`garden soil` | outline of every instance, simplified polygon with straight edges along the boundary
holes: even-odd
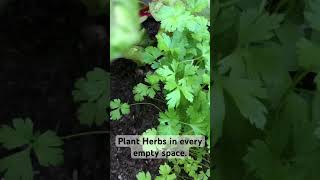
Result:
[[[110,127],[110,136],[111,152],[110,154],[111,162],[110,166],[111,170],[111,180],[132,180],[136,179],[136,174],[141,171],[149,172],[154,176],[158,174],[159,167],[164,161],[160,159],[157,160],[153,159],[142,160],[144,159],[132,159],[131,157],[130,148],[119,148],[115,146],[115,135],[141,135],[145,130],[156,127],[158,124],[158,118],[159,110],[149,105],[138,105],[136,106],[131,106],[131,111],[129,115],[125,116],[120,120],[111,122]],[[114,61],[111,65],[111,99],[121,99],[122,102],[127,102],[133,105],[134,101],[132,90],[134,86],[143,81],[146,74],[150,69],[147,67],[138,67],[130,61],[123,59]],[[150,101],[151,103],[155,104],[163,110],[166,106],[163,102],[155,101]],[[158,98],[161,98],[162,94],[157,94]]]

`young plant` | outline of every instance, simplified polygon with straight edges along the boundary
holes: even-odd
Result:
[[[153,99],[158,92],[164,94],[167,106],[167,110],[159,113],[159,126],[151,131],[153,135],[203,135],[209,138],[210,134],[210,50],[209,41],[210,43],[209,25],[209,20],[200,14],[204,9],[208,8],[208,0],[185,1],[181,0],[173,1],[161,0],[150,3],[150,11],[153,17],[162,24],[156,37],[158,43],[156,47],[150,46],[145,48],[142,57],[142,61],[146,64],[150,65],[154,70],[148,73],[145,79],[145,83],[140,83],[133,88],[134,99],[139,102],[144,101],[146,97]],[[208,177],[203,172],[209,167],[200,165],[208,157],[197,153],[195,154],[202,157],[197,166],[193,161],[183,161],[184,166],[191,167],[184,170],[192,177]],[[175,179],[177,174],[169,174],[172,168],[166,164],[160,167],[161,170],[160,175],[155,179]],[[150,178],[146,174],[140,173],[136,178]],[[150,133],[151,130],[147,130],[146,134]],[[162,90],[160,85],[164,85]],[[181,172],[174,172],[178,174]]]
[[[75,102],[81,103],[80,107],[78,110],[78,118],[81,124],[92,126],[93,124],[100,125],[108,118],[107,115],[108,115],[107,110],[109,94],[109,87],[110,75],[105,70],[98,68],[93,69],[95,70],[90,71],[86,74],[86,78],[81,78],[76,81],[75,85],[75,89],[72,94]]]
[[[0,128],[0,142],[5,149],[14,151],[16,152],[0,160],[0,172],[4,174],[4,178],[7,180],[33,180],[33,170],[31,158],[31,153],[34,152],[39,164],[46,167],[51,166],[59,165],[63,163],[63,150],[61,147],[63,143],[62,139],[57,136],[54,131],[49,130],[41,134],[38,132],[34,133],[32,121],[28,118],[24,119],[20,118],[12,119],[12,127],[5,125]]]

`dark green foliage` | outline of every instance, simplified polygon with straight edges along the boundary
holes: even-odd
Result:
[[[320,74],[320,49],[319,40],[320,0],[295,0],[289,1],[283,0],[278,2],[262,0],[249,1],[245,0],[236,1],[222,0],[214,0],[213,7],[217,11],[213,13],[214,61],[213,96],[214,147],[213,151],[214,157],[213,162],[215,166],[213,175],[215,179],[224,180],[236,179],[243,180],[307,180],[313,180],[320,179],[320,174],[317,169],[320,165],[320,156],[319,131],[320,121],[319,110],[320,106],[319,91],[320,83],[318,74],[313,83],[318,85],[316,89],[301,84],[309,73]]]
[[[44,133],[40,135],[33,134],[33,125],[32,121],[28,118],[24,119],[13,119],[13,127],[5,125],[1,127],[0,132],[0,142],[5,149],[11,150],[24,147],[21,151],[10,155],[0,160],[0,172],[5,172],[4,178],[7,180],[33,180],[33,171],[32,164],[30,156],[32,151],[34,152],[40,165],[47,167],[53,165],[60,165],[63,161],[63,151],[61,148],[63,142],[54,132],[49,130]]]
[[[80,107],[78,110],[78,117],[81,124],[85,124],[90,126],[94,124],[100,125],[106,120],[108,115],[107,111],[109,92],[110,91],[109,86],[109,73],[99,68],[95,68],[95,69],[87,73],[86,78],[81,78],[76,81],[75,85],[75,89],[73,92],[74,101],[81,103]]]

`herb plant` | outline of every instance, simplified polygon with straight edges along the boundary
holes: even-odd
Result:
[[[8,156],[0,160],[0,172],[5,172],[4,178],[7,180],[33,180],[33,169],[31,159],[31,153],[34,152],[40,165],[43,166],[59,165],[59,164],[63,163],[63,151],[61,147],[63,143],[62,139],[57,136],[54,132],[49,130],[41,134],[38,132],[34,133],[32,121],[28,118],[24,119],[17,118],[12,120],[13,127],[5,125],[1,127],[0,132],[0,144],[8,150],[20,150],[15,153]]]
[[[276,179],[314,180],[320,178],[320,174],[316,169],[320,164],[319,140],[317,134],[320,120],[318,111],[319,105],[319,75],[320,69],[319,52],[320,48],[319,39],[320,0],[285,0],[277,1],[255,0],[251,1],[243,0],[238,1],[214,0],[213,5],[213,28],[214,46],[213,50],[214,62],[213,94],[214,158],[214,178],[219,180],[230,179],[257,179],[261,180]],[[307,80],[311,81],[310,85],[304,84]],[[318,87],[313,87],[316,83]]]
[[[4,178],[7,180],[33,180],[34,174],[32,158],[31,154],[35,154],[39,164],[44,167],[61,165],[64,162],[62,145],[64,144],[63,140],[86,135],[97,134],[107,134],[107,131],[94,131],[58,137],[54,131],[49,130],[41,134],[40,132],[34,132],[33,124],[30,118],[23,119],[21,118],[12,119],[12,127],[4,124],[0,129],[0,143],[4,148],[13,153],[1,159],[0,160],[0,173],[4,173]],[[98,67],[93,70],[88,72],[85,78],[78,79],[75,84],[75,89],[73,92],[74,100],[81,103],[78,113],[78,117],[81,124],[92,126],[94,124],[101,125],[107,118],[108,97],[109,93],[108,82],[110,78],[108,73]]]
[[[184,1],[180,0],[175,1],[162,0],[149,3],[150,11],[155,20],[161,23],[160,30],[156,36],[157,42],[157,46],[147,46],[142,53],[142,62],[147,65],[151,66],[153,70],[146,75],[145,82],[137,84],[133,89],[134,99],[139,104],[150,104],[144,102],[146,98],[155,99],[157,95],[164,94],[167,110],[163,111],[161,110],[159,114],[159,124],[157,128],[150,129],[145,132],[148,134],[152,132],[153,135],[203,135],[210,139],[210,48],[209,19],[201,14],[209,5],[207,0]],[[190,157],[189,161],[173,161],[169,163],[176,168],[174,171],[167,163],[160,167],[160,175],[155,179],[175,179],[183,173],[177,169],[182,166],[186,166],[183,169],[186,174],[192,178],[196,178],[203,177],[203,179],[208,178],[209,174],[203,172],[209,169],[208,154],[208,148],[202,149],[205,152],[201,154],[195,151],[195,156]],[[115,110],[111,112],[111,119],[120,119],[119,115],[124,115],[127,111],[120,113],[119,109],[124,105],[128,106],[115,99],[112,104],[117,102],[117,106],[113,106]],[[138,179],[151,179],[148,173],[140,172],[137,176]]]
[[[78,79],[75,83],[75,89],[73,92],[74,101],[81,104],[78,110],[78,118],[81,124],[90,125],[97,124],[95,125],[100,125],[104,122],[108,115],[107,110],[109,91],[110,91],[108,87],[109,83],[110,77],[109,73],[99,68],[95,68],[94,70],[90,71],[86,74],[86,78],[82,78]]]

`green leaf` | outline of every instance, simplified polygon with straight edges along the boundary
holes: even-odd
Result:
[[[180,31],[182,32],[184,30],[186,22],[188,22],[188,20],[190,17],[190,13],[187,12],[183,6],[177,6],[173,7],[169,6],[162,6],[160,10],[153,14],[153,16],[157,19],[155,20],[161,21],[161,28],[162,28],[169,32]]]
[[[123,103],[125,104],[122,104],[120,110],[121,108],[121,113],[124,115],[126,115],[130,113],[130,107],[127,103]]]
[[[85,79],[83,78],[78,79],[75,84],[75,89],[73,92],[74,101],[76,102],[89,101],[91,102],[96,100],[103,96],[107,96],[109,93],[108,83],[110,75],[107,72],[102,69],[98,68],[94,68],[94,70],[88,72]]]
[[[265,106],[258,98],[267,98],[266,91],[262,86],[260,82],[246,79],[227,78],[223,78],[223,86],[226,91],[231,95],[240,111],[243,116],[249,119],[250,122],[256,127],[260,129],[264,129],[267,120],[266,115],[268,111]]]
[[[181,79],[180,81],[179,79],[179,83],[180,87],[179,88],[184,96],[189,102],[193,102],[194,95],[193,94],[193,90],[191,86],[192,85],[187,84],[186,79]]]
[[[165,163],[165,164],[160,166],[159,171],[160,174],[163,175],[167,175],[171,173],[171,167]]]
[[[64,162],[63,161],[63,150],[59,147],[63,145],[63,141],[52,131],[46,131],[46,132],[42,134],[38,137],[33,145],[33,147],[39,162],[41,166],[54,166],[59,165]]]
[[[89,102],[81,104],[80,108],[78,110],[78,117],[80,121],[81,124],[92,126],[94,124],[100,125],[104,122],[107,117],[106,104],[107,100],[106,98],[102,98],[102,99],[96,102]]]
[[[160,50],[158,48],[149,46],[150,47],[145,48],[145,52],[143,54],[143,61],[148,64],[153,64],[162,54]]]
[[[142,171],[143,172],[139,172],[136,176],[137,180],[151,180],[151,174],[148,172],[146,172],[146,173]]]
[[[130,113],[130,106],[126,103],[122,103],[120,99],[115,99],[110,102],[110,106],[112,111],[110,112],[111,120],[117,120],[121,119],[123,115],[126,115]]]
[[[302,38],[298,43],[297,45],[298,49],[297,51],[299,60],[299,65],[305,69],[306,70],[310,71],[319,72],[320,70],[320,61],[317,59],[320,59],[320,53],[319,55],[320,47],[316,45],[310,41],[304,38]]]
[[[240,21],[239,40],[240,44],[245,44],[267,40],[274,36],[274,35],[271,30],[274,30],[280,27],[280,23],[283,21],[284,17],[283,15],[276,14],[272,14],[270,15],[266,12],[260,13],[258,9],[251,9],[244,11],[240,16]]]
[[[168,94],[167,94],[166,98],[168,106],[168,108],[174,108],[179,106],[180,102],[181,94],[179,89],[175,89],[175,90],[171,92]]]
[[[247,154],[244,158],[244,160],[249,169],[249,171],[254,173],[256,177],[262,180],[279,179],[287,179],[288,174],[288,170],[286,166],[283,166],[281,161],[275,156],[272,153],[268,148],[268,147],[264,142],[259,140],[255,140],[252,144],[253,144],[249,149]]]
[[[168,67],[170,66],[165,65],[164,66],[160,68],[156,71],[157,73],[158,74],[163,77],[165,77],[167,79],[175,79],[175,72]]]
[[[159,115],[159,120],[160,124],[158,127],[158,131],[159,135],[179,135],[181,130],[180,118],[176,112],[175,110],[169,109],[169,110],[163,113],[161,112]]]
[[[135,101],[139,101],[137,102],[143,101],[146,96],[151,97],[149,98],[154,98],[156,91],[160,90],[159,84],[153,84],[150,86],[148,86],[142,83],[140,83],[136,86],[135,86],[133,90],[134,96]],[[152,79],[149,77],[150,80],[146,79],[148,83],[149,82],[154,83],[156,82],[152,82],[150,81],[155,81],[155,79]],[[148,79],[148,76],[147,77]]]
[[[24,119],[20,118],[15,118],[17,119],[13,119],[13,128],[10,127],[6,125],[3,125],[0,130],[0,142],[3,146],[9,150],[28,144],[32,139],[33,137],[33,125],[32,121],[28,118]]]
[[[94,124],[100,125],[104,122],[107,117],[107,112],[109,92],[109,85],[110,75],[105,70],[96,67],[93,71],[89,71],[86,75],[86,78],[81,78],[76,81],[75,85],[75,89],[73,92],[74,101],[81,103],[80,107],[78,110],[78,118],[81,124],[89,125],[90,126]]]
[[[40,165],[44,166],[57,165],[61,164],[63,161],[63,151],[61,147],[63,143],[61,139],[52,131],[48,131],[36,137],[33,133],[33,124],[31,120],[27,118],[26,120],[20,119],[22,118],[18,118],[13,120],[13,126],[15,129],[0,129],[1,139],[1,143],[3,143],[3,146],[10,150],[10,149],[18,147],[25,145],[26,147],[22,150],[11,155],[3,158],[0,161],[0,172],[4,172],[7,180],[33,180],[33,172],[31,160],[30,158],[32,149],[35,153],[36,157],[38,160]],[[13,140],[10,144],[6,142]],[[20,136],[25,135],[24,139]]]
[[[167,53],[174,57],[175,58],[182,59],[186,56],[187,52],[186,49],[188,45],[188,41],[185,34],[183,32],[175,31],[172,36],[168,36],[168,35],[164,33],[160,33],[156,35],[158,42],[158,48],[166,53]]]
[[[121,119],[122,115],[121,117],[120,109],[116,109],[110,112],[111,120],[117,120]]]
[[[309,8],[305,10],[304,14],[307,21],[308,21],[312,28],[314,28],[316,30],[320,31],[320,19],[319,21],[320,13],[320,1],[318,0],[310,0],[306,1],[309,2]]]
[[[134,97],[135,101],[143,101],[145,96],[147,96],[148,92],[147,93],[148,89],[148,86],[144,85],[146,84],[140,83],[138,85],[134,87],[133,92],[135,95]]]
[[[209,2],[211,1],[205,0],[189,0],[187,4],[188,5],[188,9],[192,10],[190,11],[195,13],[200,12],[202,11],[209,6]]]
[[[25,150],[4,158],[0,160],[0,170],[1,172],[5,172],[4,177],[7,180],[33,180],[33,171],[30,156],[30,148],[29,148]]]

